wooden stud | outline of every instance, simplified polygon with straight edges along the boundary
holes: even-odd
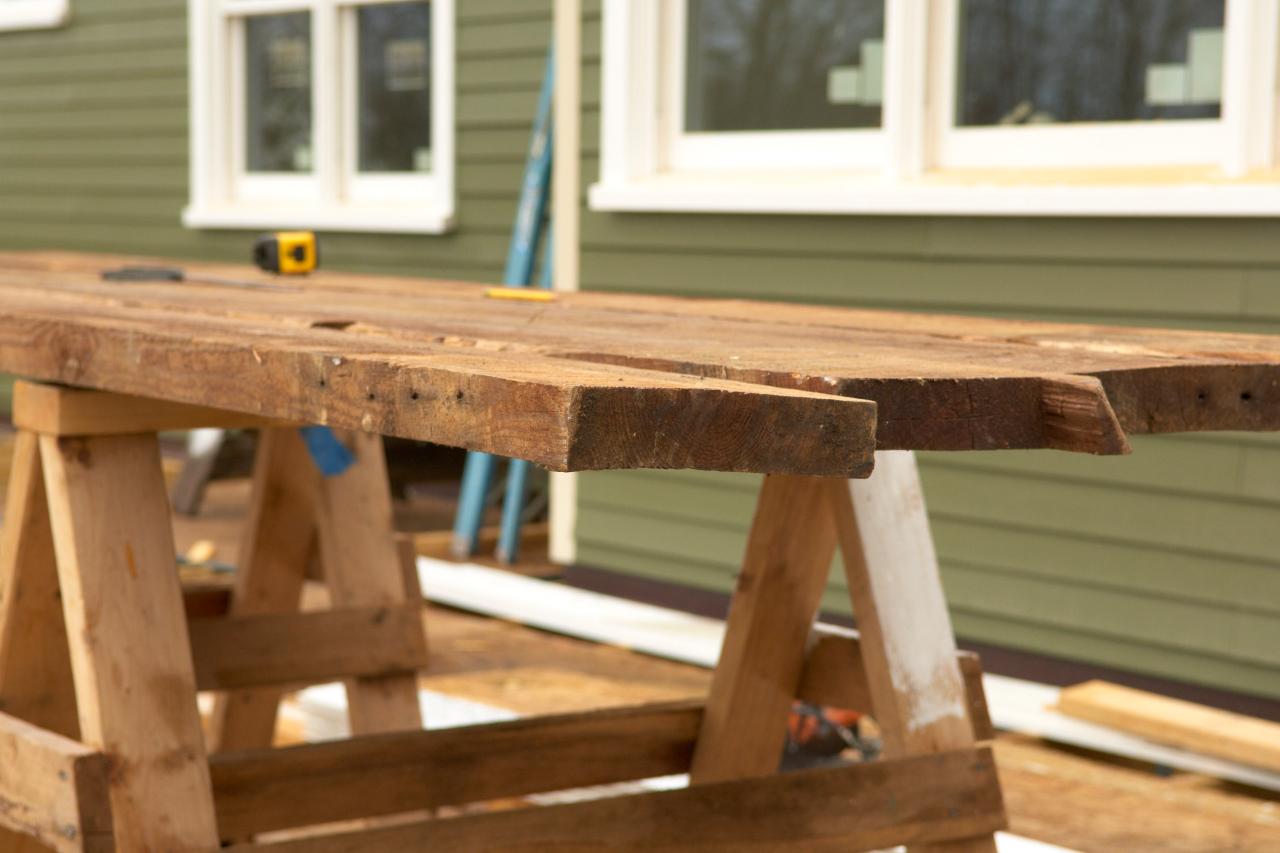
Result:
[[[216,850],[218,841],[180,587],[174,563],[174,546],[157,439],[153,434],[75,438],[42,436],[40,440],[83,742],[105,753],[111,761],[110,796],[117,843],[121,850]]]
[[[212,756],[211,767],[219,825],[225,835],[235,837],[317,823],[403,813],[431,807],[468,803],[687,772],[702,711],[701,703],[681,702],[602,711],[548,716],[453,729],[369,735],[348,740]]]
[[[108,763],[105,756],[78,742],[0,712],[0,826],[18,834],[11,837],[33,851],[50,848],[61,853],[115,850],[107,783]],[[7,837],[2,848],[6,851],[25,848],[11,845]]]
[[[19,428],[46,435],[108,435],[183,430],[204,427],[251,428],[278,423],[253,415],[144,397],[19,380],[13,390],[14,424]]]
[[[15,437],[5,508],[4,528],[0,538],[0,710],[49,730],[75,739],[79,734],[76,703],[37,435],[20,430]],[[36,843],[0,827],[0,849],[16,853],[33,853],[41,849]]]
[[[765,775],[776,770],[785,741],[786,721],[799,684],[805,656],[805,645],[823,594],[836,542],[835,528],[827,504],[825,480],[820,478],[771,476],[764,480],[731,607],[719,662],[714,673],[706,712],[691,770],[693,781],[703,783]]]
[[[861,648],[874,716],[881,728],[887,757],[914,756],[973,746],[975,740],[954,640],[914,456],[907,451],[878,452],[874,477],[864,482],[829,480],[826,484],[839,535],[840,548],[862,640]],[[947,851],[995,851],[994,838],[989,835],[946,845]]]
[[[392,509],[381,436],[367,433],[345,433],[341,437],[354,453],[356,462],[340,475],[321,478],[316,501],[316,521],[321,561],[334,608],[403,606],[410,599],[403,556],[394,536]],[[353,679],[346,684],[352,733],[360,734],[417,729],[422,726],[415,673],[404,673]],[[425,656],[425,637],[421,653]]]
[[[796,698],[805,702],[867,712],[872,706],[859,633],[855,630],[822,623],[815,626],[809,643],[803,672]],[[964,678],[966,701],[977,741],[993,740],[995,734],[988,711],[982,679],[981,663],[977,655],[966,651],[958,651],[957,660]]]
[[[296,428],[265,429],[259,433],[251,502],[240,551],[240,565],[232,595],[231,613],[238,616],[293,612],[299,608],[306,567],[316,547],[314,500],[321,479]],[[210,725],[210,752],[266,747],[272,743],[282,690],[268,687],[229,691],[216,697]]]
[[[374,676],[415,671],[428,663],[423,653],[421,606],[405,605],[397,607],[376,607],[288,614],[265,614],[194,620],[189,625],[197,685],[200,690],[217,690],[274,685],[311,684],[356,676]]]
[[[840,853],[987,834],[1003,825],[1003,813],[991,749],[980,748],[834,768],[819,769],[562,805],[527,808],[268,844],[234,846],[228,853],[362,853],[416,850],[482,851],[643,851],[680,852],[763,850],[791,853]]]

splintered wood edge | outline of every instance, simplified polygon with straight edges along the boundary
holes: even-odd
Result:
[[[1049,448],[1103,455],[1123,455],[1131,452],[1131,446],[1099,379],[1089,376],[1062,375],[1043,378],[1041,385],[1041,396],[1046,444]]]

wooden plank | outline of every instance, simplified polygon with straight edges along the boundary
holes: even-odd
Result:
[[[420,608],[421,596],[414,577],[407,578],[405,556],[396,538],[382,437],[366,433],[347,433],[340,435],[355,457],[354,464],[340,474],[321,478],[314,503],[320,559],[334,608],[401,607],[408,603]],[[352,733],[360,734],[416,729],[422,726],[415,673],[400,673],[356,678],[347,682],[348,704]],[[420,628],[416,635],[419,659],[426,656],[425,635]]]
[[[920,755],[973,746],[975,737],[942,586],[914,455],[902,452],[877,453],[877,477],[857,489],[852,482],[827,481],[848,586],[862,638],[861,651],[871,697],[872,712],[882,731],[886,756]],[[995,851],[994,838],[989,835],[944,845],[947,851]]]
[[[280,326],[278,315],[295,309],[279,305],[275,320],[209,314],[131,306],[51,304],[36,291],[20,299],[10,291],[0,296],[0,367],[24,376],[237,411],[290,421],[322,423],[481,450],[537,462],[555,470],[650,467],[858,476],[867,473],[874,436],[874,407],[868,403],[802,391],[583,362],[528,353],[351,334],[351,328]],[[44,346],[49,339],[67,342],[62,351]],[[782,431],[793,435],[791,442],[774,441]]]
[[[1118,729],[1156,742],[1258,767],[1280,772],[1280,724],[1098,680],[1063,688],[1056,709],[1070,716]]]
[[[218,842],[179,581],[173,565],[174,547],[157,440],[153,434],[80,438],[41,437],[41,447],[83,742],[111,756],[110,797],[117,842],[122,850],[214,850]]]
[[[320,477],[297,430],[285,428],[260,431],[255,461],[252,496],[240,547],[240,568],[236,574],[230,613],[239,616],[293,612],[299,608],[307,563],[317,547],[313,501]],[[266,747],[272,743],[282,690],[269,687],[231,691],[217,696],[210,720],[210,752]]]
[[[805,643],[820,604],[836,542],[835,528],[826,501],[826,482],[818,478],[767,477],[763,485],[726,626],[726,630],[691,771],[694,782],[703,783],[765,775],[776,770],[785,741],[786,720],[797,692],[805,656]]]
[[[325,822],[393,814],[446,805],[453,805],[686,772],[701,715],[701,702],[665,704],[531,718],[501,723],[450,729],[369,735],[341,741],[211,756],[211,769],[219,826],[224,837],[241,837],[260,832]]]
[[[218,690],[275,685],[318,683],[350,677],[412,672],[426,665],[422,636],[421,606],[407,605],[396,607],[376,607],[288,614],[265,614],[194,620],[189,625],[198,690]]]
[[[17,381],[13,390],[15,426],[40,434],[73,436],[78,435],[103,435],[185,430],[204,427],[237,428],[254,428],[270,425],[271,421],[253,415],[130,395],[25,381]]]
[[[796,698],[808,703],[869,712],[872,705],[859,634],[854,630],[819,622],[811,635]],[[957,659],[964,681],[969,716],[973,724],[975,738],[980,741],[992,740],[995,736],[987,705],[982,680],[982,669],[978,656],[972,652],[958,651]]]
[[[0,827],[19,833],[56,851],[114,851],[112,819],[107,786],[108,762],[106,756],[78,742],[0,712]],[[6,843],[5,850],[15,849]]]
[[[542,306],[476,310],[484,291],[461,284],[329,274],[308,282],[329,317],[359,318],[359,338],[446,340],[469,346],[567,356],[578,362],[592,361],[817,390],[877,400],[882,409],[881,448],[955,449],[1046,446],[1109,453],[1124,446],[1118,426],[1135,433],[1229,428],[1274,429],[1280,422],[1276,401],[1280,344],[1274,336],[1221,335],[1005,321],[728,300],[699,300],[619,294],[562,294],[552,310]],[[33,278],[85,298],[103,289],[87,274],[110,258],[8,258],[0,279],[18,286]],[[208,295],[169,287],[138,290],[148,305],[185,304],[194,312],[208,312]],[[242,317],[266,315],[272,294],[229,294]],[[1081,428],[1061,430],[1061,396],[1066,389],[1078,403],[1070,413]],[[431,300],[431,311],[405,311],[404,300]],[[243,268],[212,268],[210,273],[249,275]],[[1101,380],[1101,387],[1072,383],[1093,376]],[[61,271],[45,281],[50,263]]]
[[[736,851],[751,849],[800,853],[828,853],[885,848],[904,843],[927,842],[991,832],[1004,824],[1000,796],[991,750],[980,748],[892,761],[880,761],[846,767],[795,772],[765,778],[700,785],[682,789],[425,822],[358,833],[314,837],[281,843],[232,847],[230,853],[342,853],[431,849],[458,851],[522,851],[571,849],[577,851]]]
[[[4,512],[4,525],[0,540],[0,710],[73,739],[79,736],[75,696],[37,435],[20,430],[15,437]],[[0,848],[13,853],[32,853],[44,849],[33,840],[0,827]]]

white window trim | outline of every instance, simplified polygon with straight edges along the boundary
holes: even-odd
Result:
[[[430,175],[356,175],[353,165],[355,86],[353,73],[340,80],[339,63],[323,60],[342,53],[345,68],[353,68],[354,42],[341,43],[335,26],[339,15],[353,16],[355,6],[396,1],[392,0],[189,0],[190,101],[191,107],[190,164],[191,199],[181,218],[187,227],[218,229],[297,227],[328,231],[442,234],[455,225],[455,51],[454,0],[432,0],[432,171]],[[243,29],[228,17],[309,10],[313,12],[312,81],[315,171],[310,175],[246,174],[244,167],[243,50],[239,39]]]
[[[8,0],[0,5],[0,31],[53,28],[63,26],[70,17],[70,0]]]
[[[604,0],[601,153],[600,179],[590,190],[589,205],[596,210],[753,213],[1158,216],[1280,216],[1280,158],[1277,151],[1277,52],[1280,48],[1280,0],[1227,0],[1225,68],[1222,120],[1177,122],[1181,139],[1171,147],[1164,127],[1111,125],[1029,128],[1045,145],[1062,146],[1084,139],[1106,147],[1108,162],[1074,159],[1070,167],[1051,170],[1034,161],[983,169],[981,158],[971,157],[963,170],[938,162],[943,119],[950,110],[939,107],[942,76],[936,58],[953,56],[947,25],[956,0],[889,0],[886,4],[886,64],[882,167],[872,169],[762,170],[745,158],[728,157],[720,169],[682,169],[669,161],[671,131],[665,127],[671,82],[663,76],[663,4],[645,0]],[[992,131],[965,128],[965,144],[974,155]],[[1212,163],[1186,164],[1186,159],[1211,148],[1218,155]]]

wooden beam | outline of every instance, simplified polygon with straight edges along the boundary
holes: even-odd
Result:
[[[668,704],[542,717],[454,729],[369,735],[349,740],[212,756],[210,761],[219,827],[224,838],[324,822],[400,813],[439,806],[474,802],[686,772],[702,712],[701,703]]]
[[[871,697],[872,713],[881,729],[887,757],[905,757],[966,748],[975,743],[974,726],[968,715],[969,706],[941,581],[915,458],[910,452],[878,452],[875,479],[864,483],[827,481],[851,600],[862,636],[861,651]],[[952,853],[995,853],[995,838],[989,832],[981,836],[947,843],[938,849]]]
[[[204,427],[237,428],[256,428],[279,423],[249,414],[172,402],[145,397],[20,380],[14,384],[14,424],[19,428],[46,435],[108,435],[194,429]]]
[[[1094,680],[1062,689],[1056,709],[1067,715],[1117,729],[1156,742],[1236,762],[1280,772],[1280,723],[1273,722],[1098,680]]]
[[[319,487],[320,476],[297,429],[262,429],[256,451],[251,502],[242,532],[239,569],[235,575],[230,611],[237,616],[295,612],[299,609],[306,568],[317,547],[313,498]],[[273,740],[282,690],[273,687],[227,691],[217,696],[210,721],[210,752],[269,747]]]
[[[82,437],[40,436],[41,450],[83,742],[112,756],[113,766],[108,782],[117,843],[122,850],[215,850],[218,841],[203,740],[195,698],[195,684],[179,580],[174,567],[174,546],[157,438],[153,434]]]
[[[869,712],[872,707],[871,694],[867,678],[860,637],[856,630],[818,623],[811,636],[796,698],[808,703]],[[994,739],[995,733],[989,715],[982,680],[982,668],[978,656],[972,652],[958,651],[957,660],[963,675],[969,712],[976,739],[982,741]]]
[[[29,837],[56,851],[100,851],[114,851],[112,819],[107,785],[108,763],[106,756],[78,742],[0,712],[0,826]]]
[[[764,850],[791,853],[841,853],[987,834],[1003,826],[1002,803],[991,750],[978,748],[892,761],[880,761],[838,768],[813,770],[577,803],[428,821],[365,832],[312,837],[276,844],[233,846],[229,853],[341,853],[414,850],[534,851],[539,850],[610,851],[721,851]]]
[[[189,625],[198,690],[222,690],[262,686],[318,683],[352,677],[412,672],[427,665],[422,639],[421,606],[406,605],[397,607],[373,607],[300,613],[264,614],[195,620]]]
[[[224,316],[110,304],[64,304],[2,292],[0,366],[19,375],[250,413],[293,422],[317,423],[480,450],[532,461],[558,471],[624,468],[689,468],[766,473],[867,476],[874,444],[875,406],[867,401],[761,385],[579,361],[519,351],[355,335],[332,329],[281,326],[278,317]],[[76,342],[74,358],[43,343],[52,339]],[[138,362],[157,367],[137,370]]]
[[[775,771],[785,742],[787,718],[796,695],[805,657],[805,645],[822,597],[836,545],[835,525],[827,505],[826,481],[822,478],[767,477],[762,488],[728,617],[720,658],[715,669],[703,724],[691,771],[695,783],[711,782],[765,775]]]

